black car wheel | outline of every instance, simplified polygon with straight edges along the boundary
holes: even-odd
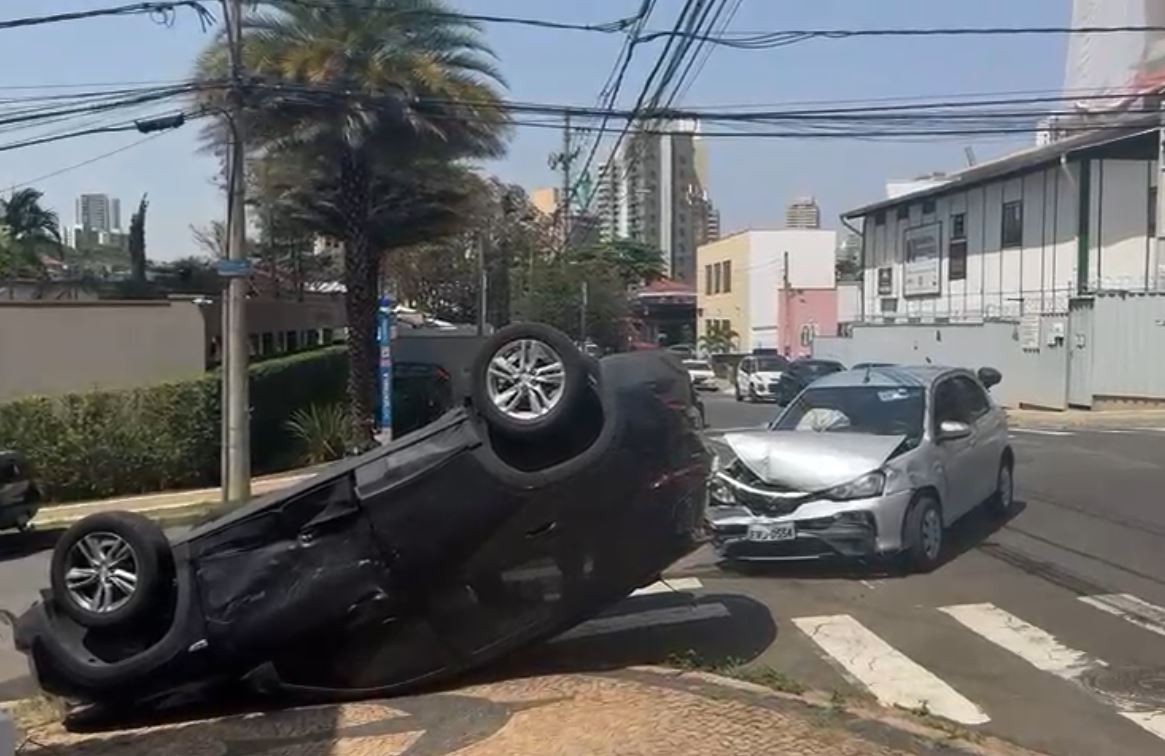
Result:
[[[989,501],[991,509],[1000,516],[1005,516],[1010,513],[1014,504],[1014,481],[1013,464],[1009,458],[1004,458],[1000,465],[997,477],[997,489]]]
[[[90,515],[71,526],[53,548],[50,578],[55,602],[62,611],[81,625],[92,628],[127,626],[157,613],[162,595],[171,586],[172,560],[169,543],[159,526],[144,516],[128,512],[108,512]]]
[[[931,494],[921,494],[908,513],[904,536],[906,549],[905,554],[907,565],[916,572],[929,572],[938,566],[942,551],[944,531],[942,517],[938,500]]]
[[[472,391],[473,401],[478,410],[497,431],[512,437],[536,436],[560,427],[578,407],[588,383],[587,361],[566,335],[550,326],[530,323],[509,326],[500,330],[485,342],[475,362]]]

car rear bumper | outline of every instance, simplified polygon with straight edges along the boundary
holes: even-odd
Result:
[[[789,515],[775,517],[759,516],[742,507],[712,507],[708,509],[707,520],[712,542],[721,559],[747,561],[771,561],[816,559],[826,557],[859,557],[891,554],[902,550],[903,521],[914,492],[906,491],[870,499],[840,502],[822,500],[806,503]],[[793,524],[795,537],[787,541],[761,542],[749,540],[749,527],[756,525],[773,525]]]

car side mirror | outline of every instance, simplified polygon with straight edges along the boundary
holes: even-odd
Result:
[[[1002,379],[1002,375],[997,369],[989,367],[984,367],[979,369],[977,374],[980,381],[987,390],[1000,383]]]
[[[971,435],[972,430],[969,424],[959,421],[951,420],[947,420],[940,423],[938,434],[938,442],[955,440],[965,438]]]

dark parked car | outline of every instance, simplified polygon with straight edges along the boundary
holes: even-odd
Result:
[[[31,467],[22,455],[16,452],[0,450],[0,530],[15,528],[25,530],[39,509],[41,498],[41,491],[33,479]]]
[[[451,676],[532,642],[554,636],[655,579],[667,565],[698,546],[712,460],[696,427],[692,388],[679,360],[661,351],[587,359],[563,334],[547,326],[523,324],[504,328],[485,343],[474,364],[471,400],[434,422],[383,447],[336,464],[292,489],[264,497],[170,542],[153,522],[129,513],[98,513],[72,526],[54,547],[50,590],[16,622],[16,642],[45,690],[109,708],[161,702],[177,691],[207,683],[244,681],[260,690],[320,697],[389,694]]]
[[[823,376],[842,371],[846,368],[840,363],[835,361],[812,359],[799,359],[789,364],[783,372],[773,392],[777,403],[782,406],[786,405],[790,402],[805,388],[814,381]]]

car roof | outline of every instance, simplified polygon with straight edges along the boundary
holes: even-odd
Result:
[[[906,366],[894,365],[895,366],[875,367],[844,371],[824,376],[813,383],[813,387],[843,387],[869,385],[875,386],[896,387],[911,386],[928,387],[941,378],[951,374],[972,375],[966,369],[931,365]]]

